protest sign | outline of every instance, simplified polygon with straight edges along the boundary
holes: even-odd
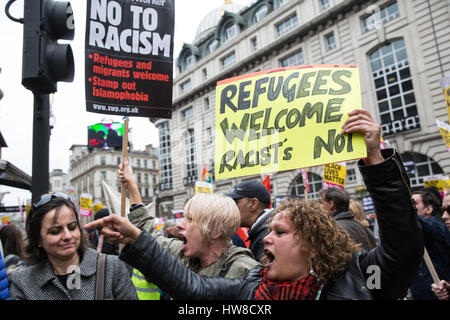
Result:
[[[260,72],[229,79],[218,82],[216,89],[215,166],[216,179],[221,179],[302,168],[366,157],[366,150],[363,137],[360,133],[345,135],[341,134],[343,124],[348,117],[348,112],[361,106],[361,96],[358,66],[319,65],[291,67]]]
[[[345,185],[346,175],[346,166],[345,162],[340,162],[342,163],[337,163],[325,164],[323,169],[324,169],[323,181],[322,186],[323,189],[327,189],[333,187],[344,189]]]
[[[371,196],[370,195],[366,195],[362,197],[362,201],[363,209],[364,213],[367,214],[373,213],[375,212],[374,207],[373,200]]]
[[[82,193],[80,196],[80,215],[90,217],[92,213],[92,195],[86,193]]]
[[[195,194],[202,193],[213,193],[213,187],[212,183],[210,183],[203,181],[196,181],[195,184]]]
[[[96,201],[92,203],[92,210],[94,215],[101,209],[103,208],[103,204],[98,200],[96,200]]]
[[[447,148],[447,150],[450,154],[450,125],[444,122],[440,121],[436,119],[437,120],[435,120],[438,127],[440,133],[442,137]]]
[[[172,107],[174,14],[174,0],[143,1],[103,0],[87,0],[85,51],[85,83],[86,105],[87,111],[106,114],[147,117],[171,118]]]
[[[447,110],[448,116],[448,121],[450,124],[450,74],[448,74],[448,75],[441,79],[440,82],[441,90],[442,88],[445,99],[445,102]]]
[[[10,216],[4,216],[0,217],[0,226],[3,225],[11,224]]]
[[[444,194],[448,187],[449,183],[449,178],[448,176],[440,175],[430,175],[432,176],[425,177],[424,180],[424,186],[425,188],[432,187],[436,188],[440,193],[443,198]]]

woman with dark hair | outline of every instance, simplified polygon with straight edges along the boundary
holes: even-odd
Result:
[[[20,228],[13,224],[9,224],[4,226],[0,228],[0,239],[3,246],[4,258],[6,267],[17,264],[24,259],[24,249],[23,236]]]
[[[13,275],[10,291],[12,299],[41,300],[94,300],[96,291],[98,252],[88,247],[80,223],[76,208],[68,196],[62,193],[44,194],[32,207],[26,222],[26,231],[28,239],[28,244],[25,249],[30,267]],[[103,299],[107,300],[138,299],[125,265],[115,256],[107,255],[103,276],[98,280],[104,280],[98,288],[104,291]]]
[[[380,140],[381,126],[375,122],[368,111],[358,109],[351,112],[343,127],[343,134],[363,132],[367,150],[367,158],[362,159],[358,164],[368,191],[373,199],[383,241],[379,246],[369,251],[362,250],[351,239],[344,229],[338,226],[333,218],[324,212],[319,202],[287,199],[272,213],[268,234],[264,239],[265,253],[267,257],[267,265],[254,267],[245,278],[228,279],[205,277],[192,272],[179,263],[146,232],[132,225],[127,219],[116,216],[110,216],[85,225],[86,229],[103,227],[102,232],[110,241],[117,241],[126,244],[119,257],[149,277],[156,285],[175,299],[196,299],[283,300],[298,299],[302,300],[325,299],[399,299],[405,296],[408,288],[418,269],[423,250],[423,238],[411,199],[409,180],[398,153],[393,149],[380,150]]]

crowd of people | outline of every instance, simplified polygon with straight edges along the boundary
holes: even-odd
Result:
[[[450,273],[450,193],[443,198],[433,189],[427,188],[411,193],[409,179],[398,153],[393,149],[379,150],[381,128],[367,111],[359,109],[351,111],[342,129],[343,134],[358,132],[363,133],[367,149],[367,158],[360,159],[358,166],[368,191],[373,200],[379,232],[374,235],[358,200],[352,198],[345,190],[333,188],[321,190],[319,201],[287,197],[275,208],[270,208],[270,193],[261,182],[254,180],[242,182],[225,194],[197,194],[188,200],[184,208],[184,219],[178,224],[169,222],[159,231],[155,224],[155,219],[144,206],[132,169],[125,157],[118,169],[118,179],[127,189],[131,205],[127,219],[103,209],[96,213],[94,221],[82,226],[75,205],[65,193],[44,194],[33,205],[27,217],[25,234],[13,224],[0,228],[0,299],[37,300],[137,300],[187,299],[206,300],[366,300],[383,299],[448,300]],[[439,279],[435,279],[424,258],[424,251],[428,254]],[[246,239],[237,236],[239,228],[248,228]],[[119,243],[125,245],[119,253]]]

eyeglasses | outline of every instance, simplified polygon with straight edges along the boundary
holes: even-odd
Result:
[[[34,205],[33,203],[33,208],[36,209],[46,204],[55,198],[60,198],[68,200],[70,200],[69,196],[63,193],[59,192],[52,192],[54,193],[45,194],[40,197],[39,201],[37,201]]]
[[[450,214],[450,205],[448,205],[443,207],[442,208],[442,213],[445,213],[446,212]]]

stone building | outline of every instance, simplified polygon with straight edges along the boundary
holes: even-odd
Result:
[[[194,182],[200,179],[203,166],[207,165],[210,175],[214,174],[215,89],[217,81],[244,74],[276,68],[306,64],[311,65],[326,64],[359,65],[363,107],[371,112],[382,125],[383,137],[400,152],[406,165],[414,188],[422,186],[425,177],[435,174],[448,174],[450,170],[450,158],[436,125],[435,119],[446,121],[447,113],[439,80],[450,72],[450,5],[448,1],[434,0],[388,0],[370,1],[348,0],[256,0],[244,8],[227,0],[221,7],[210,12],[200,23],[192,43],[185,43],[176,61],[177,72],[173,90],[173,114],[171,120],[161,119],[155,122],[160,134],[161,180],[159,186],[161,202],[171,209],[182,209],[186,201],[194,192]],[[304,196],[301,169],[271,173],[272,197],[291,195]],[[364,184],[356,166],[356,161],[348,161],[346,189],[353,193]],[[315,198],[322,185],[323,166],[310,168],[309,177],[311,188],[310,196]],[[228,192],[235,184],[248,179],[263,179],[265,175],[214,181],[214,190],[219,193]]]
[[[93,149],[89,151],[87,145],[72,145],[71,149],[69,174],[70,184],[78,194],[87,193],[93,196],[93,201],[99,200],[105,205],[105,195],[102,186],[102,180],[116,188],[119,193],[121,192],[121,185],[117,178],[117,170],[122,158],[122,151],[113,148],[109,149]],[[132,166],[143,201],[146,205],[154,200],[154,190],[157,186],[159,173],[159,163],[156,149],[151,144],[146,146],[145,150],[141,151],[129,149],[127,154],[129,163]]]

